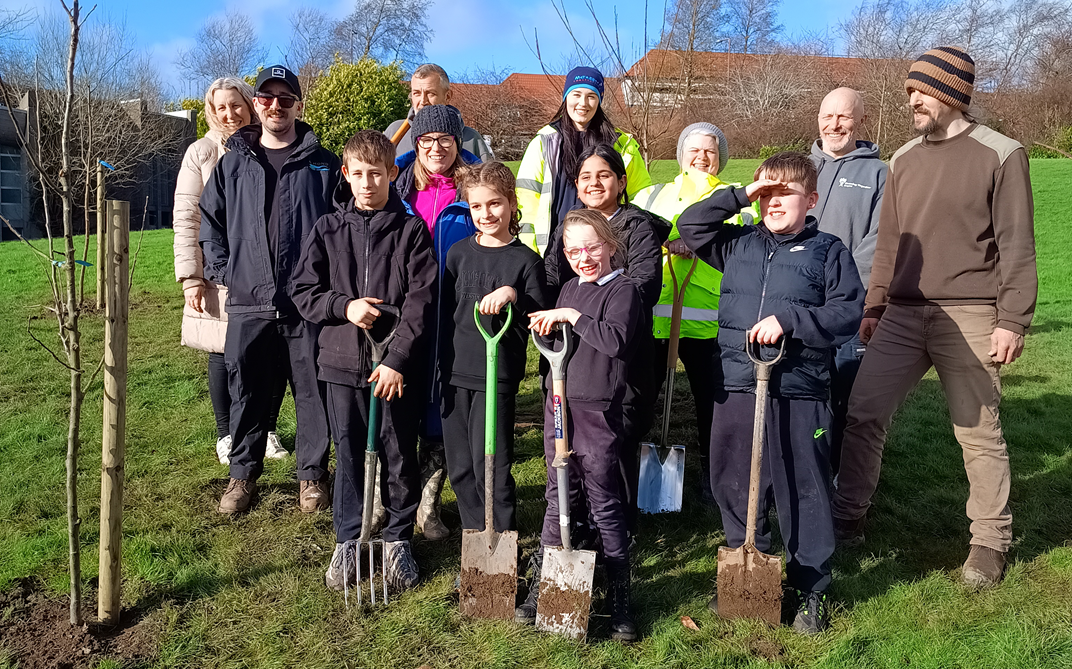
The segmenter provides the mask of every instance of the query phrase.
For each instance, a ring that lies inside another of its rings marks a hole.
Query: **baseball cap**
[[[263,85],[267,82],[273,80],[280,80],[287,84],[298,98],[301,99],[302,95],[300,84],[296,76],[287,68],[281,65],[274,65],[261,70],[257,77],[254,89],[255,93],[260,91]]]

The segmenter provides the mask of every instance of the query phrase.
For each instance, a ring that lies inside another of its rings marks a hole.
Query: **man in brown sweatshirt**
[[[961,446],[970,489],[966,512],[971,521],[971,547],[961,579],[972,587],[987,587],[1001,580],[1011,539],[1010,467],[999,418],[1000,367],[1019,358],[1035,307],[1037,292],[1032,196],[1027,155],[1021,144],[977,123],[966,113],[974,84],[974,62],[966,52],[954,47],[939,47],[924,54],[912,66],[905,84],[918,137],[898,150],[891,161],[881,213],[878,238],[860,335],[867,348],[849,403],[840,474],[832,508],[838,539],[849,545],[863,542],[863,522],[878,482],[885,437],[895,411],[932,365],[938,370],[957,438]]]

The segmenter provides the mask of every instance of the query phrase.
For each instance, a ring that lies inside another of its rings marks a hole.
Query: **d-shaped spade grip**
[[[481,302],[476,301],[474,305],[474,319],[479,330],[486,343],[486,396],[490,398],[497,393],[498,367],[498,345],[500,340],[510,328],[515,314],[511,303],[506,304],[506,318],[500,330],[494,335],[490,335],[484,328],[481,322],[479,307]],[[485,455],[494,455],[496,448],[496,414],[486,412],[485,421]]]

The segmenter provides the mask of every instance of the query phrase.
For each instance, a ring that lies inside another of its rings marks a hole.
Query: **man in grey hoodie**
[[[818,121],[820,137],[812,146],[811,157],[818,171],[818,204],[811,212],[818,221],[820,230],[838,236],[851,252],[864,286],[868,285],[878,232],[879,216],[888,168],[880,158],[878,146],[870,142],[856,139],[866,117],[862,97],[856,90],[840,87],[827,94],[820,107]],[[831,407],[833,415],[830,458],[833,471],[837,473],[840,461],[841,443],[849,397],[865,348],[858,335],[836,350],[834,375],[831,386]]]

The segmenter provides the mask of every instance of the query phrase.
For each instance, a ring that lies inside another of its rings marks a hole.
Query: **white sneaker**
[[[218,439],[216,446],[216,453],[220,463],[223,464],[229,464],[229,459],[232,443],[232,438],[230,434]]]
[[[267,442],[266,446],[265,457],[271,459],[284,459],[290,454],[282,445],[275,431],[269,431],[267,437]]]

